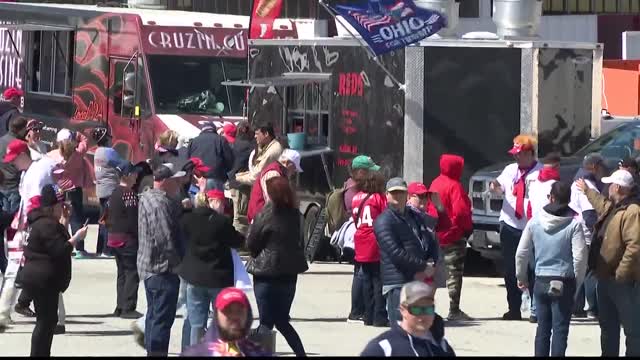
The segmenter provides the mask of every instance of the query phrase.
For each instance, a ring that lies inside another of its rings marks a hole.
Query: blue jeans
[[[81,228],[85,220],[83,208],[83,192],[82,188],[74,188],[66,193],[67,198],[70,202],[72,207],[71,212],[70,221],[71,233],[73,234]],[[84,240],[76,242],[76,251],[85,251]]]
[[[176,312],[183,311],[184,320],[183,323],[181,345],[181,350],[183,351],[188,348],[191,344],[191,327],[188,315],[188,311],[186,311],[187,305],[187,282],[182,278],[180,278],[179,292],[176,309]]]
[[[599,322],[601,330],[601,342],[602,356],[613,357],[619,356],[620,332],[620,326],[622,325],[626,339],[626,356],[631,357],[640,356],[640,282],[630,282],[624,283],[618,282],[613,279],[600,279],[598,283],[597,292],[599,311]]]
[[[391,290],[385,294],[386,300],[386,308],[388,315],[389,322],[391,327],[398,327],[398,322],[402,320],[402,316],[399,309],[400,305],[400,296],[401,288],[396,288]]]
[[[148,356],[167,356],[169,347],[171,328],[174,322],[176,314],[176,307],[179,289],[179,279],[178,275],[169,273],[160,274],[154,275],[144,281],[147,300],[147,310],[145,328],[145,346]]]
[[[99,224],[98,232],[98,236],[96,250],[96,254],[109,254],[113,252],[107,245],[108,237],[108,231],[105,225]],[[100,205],[100,217],[102,217],[107,208],[108,201],[108,197],[99,199]]]
[[[208,288],[196,286],[189,284],[187,286],[187,302],[188,320],[190,324],[190,345],[195,345],[199,343],[206,331],[209,312],[209,305],[215,300],[222,288]]]
[[[374,263],[361,263],[363,278],[364,302],[365,308],[364,319],[365,325],[374,325],[386,323],[388,319],[388,316],[385,307],[386,303],[382,294],[382,283],[380,267],[380,262]]]
[[[363,283],[360,264],[356,263],[354,265],[354,273],[352,282],[351,295],[351,307],[350,316],[353,317],[364,316],[364,302],[363,287]]]
[[[507,299],[509,312],[520,314],[520,308],[522,301],[522,293],[517,284],[515,264],[515,256],[518,244],[523,232],[502,222],[500,224],[500,241],[502,256],[504,263],[504,279],[507,292]]]
[[[281,279],[273,279],[258,277],[254,277],[254,291],[258,308],[260,320],[260,324],[259,333],[268,333],[275,327],[283,336],[291,348],[297,356],[305,356],[305,351],[301,340],[297,332],[290,324],[290,311],[296,290],[297,277],[292,278],[289,282]]]
[[[548,294],[550,278],[536,278],[533,293],[536,299],[538,324],[535,339],[535,356],[538,357],[561,357],[565,356],[570,323],[574,302],[574,298],[576,287],[575,279],[563,279],[563,290],[561,296],[552,296]]]
[[[598,306],[596,290],[598,281],[594,274],[592,270],[589,270],[586,275],[583,283],[578,289],[576,293],[575,306],[574,313],[580,313],[585,311],[585,298],[586,296],[587,307],[587,311],[594,312],[597,316],[598,312]]]

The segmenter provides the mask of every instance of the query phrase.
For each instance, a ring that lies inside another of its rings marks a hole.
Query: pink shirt
[[[82,133],[76,132],[79,142],[76,150],[66,162],[58,149],[50,151],[47,156],[54,160],[58,165],[57,169],[62,169],[65,171],[60,174],[53,173],[53,178],[57,183],[61,190],[67,191],[77,187],[86,188],[93,186],[93,174],[92,167],[84,157],[88,149],[87,139]]]

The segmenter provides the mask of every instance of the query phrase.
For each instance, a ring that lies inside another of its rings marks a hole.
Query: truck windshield
[[[245,102],[245,90],[239,87],[231,87],[220,85],[223,81],[245,79],[247,74],[247,59],[236,59],[205,57],[193,57],[157,55],[149,57],[149,70],[157,114],[205,114],[227,116],[238,116],[242,115]]]
[[[582,157],[592,153],[600,153],[603,157],[608,158],[622,159],[628,156],[635,156],[640,148],[640,125],[636,124],[625,124],[603,135],[575,153],[575,156]]]

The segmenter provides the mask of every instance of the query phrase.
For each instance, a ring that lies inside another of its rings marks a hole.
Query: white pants
[[[5,325],[9,325],[11,318],[11,312],[18,296],[18,289],[15,288],[15,282],[16,276],[19,266],[20,260],[22,256],[22,252],[10,252],[8,258],[8,265],[4,276],[4,280],[1,293],[0,294],[0,324]]]

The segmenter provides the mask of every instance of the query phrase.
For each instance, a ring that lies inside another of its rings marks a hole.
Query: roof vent
[[[439,36],[444,38],[457,37],[456,31],[459,20],[459,2],[454,0],[414,0],[417,7],[440,12],[444,15],[447,20],[447,27],[442,29],[437,33]]]
[[[534,38],[538,37],[538,29],[542,14],[542,0],[493,0],[493,20],[497,28],[497,33],[500,38]]]
[[[150,9],[159,10],[163,10],[167,8],[166,4],[165,3],[164,5],[162,0],[128,0],[127,3],[130,8]]]

